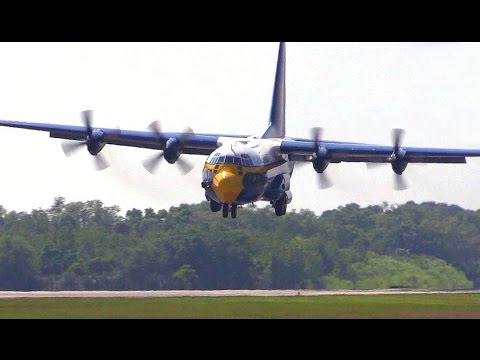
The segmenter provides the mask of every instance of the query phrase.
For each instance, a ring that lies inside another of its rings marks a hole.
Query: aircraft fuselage
[[[270,202],[276,209],[281,214],[286,206],[292,199],[290,188],[290,180],[293,170],[294,164],[288,160],[288,156],[280,153],[279,148],[280,140],[272,139],[260,139],[250,138],[244,139],[228,140],[210,155],[205,163],[202,176],[202,186],[205,190],[206,197],[211,203],[212,211],[218,211],[223,207],[231,207],[235,208],[239,205],[251,203],[261,200]],[[224,215],[229,213],[224,210]]]

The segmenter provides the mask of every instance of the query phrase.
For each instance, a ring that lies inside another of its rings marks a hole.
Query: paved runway
[[[416,294],[480,294],[480,290],[466,290],[444,291],[391,289],[385,290],[214,290],[210,291],[194,290],[148,291],[60,291],[56,292],[42,291],[21,292],[13,291],[0,291],[0,299],[25,298],[151,298],[174,297],[220,297],[243,296],[260,296],[264,297],[275,296],[321,296],[344,295],[393,295]]]

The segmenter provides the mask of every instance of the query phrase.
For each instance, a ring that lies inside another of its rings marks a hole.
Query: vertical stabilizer
[[[285,42],[280,43],[278,58],[275,80],[270,116],[269,127],[263,135],[262,138],[283,138],[285,135],[285,102],[286,98],[285,79],[285,63],[286,59]]]

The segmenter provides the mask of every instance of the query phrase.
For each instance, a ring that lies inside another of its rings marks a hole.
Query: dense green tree
[[[0,242],[0,290],[33,290],[39,288],[39,282],[37,276],[37,272],[34,266],[32,252],[25,246],[8,239]]]
[[[174,283],[175,288],[180,289],[192,289],[196,287],[196,282],[198,281],[198,277],[195,271],[191,265],[182,265],[179,269],[174,272],[172,276]]]
[[[227,219],[210,212],[208,202],[191,205],[184,204],[168,209],[130,209],[122,216],[117,206],[105,206],[101,201],[69,202],[58,196],[48,210],[34,209],[30,213],[10,211],[0,206],[0,288],[21,290],[40,289],[52,290],[73,289],[187,289],[312,288],[364,288],[396,286],[442,288],[480,287],[480,211],[465,210],[457,206],[432,203],[394,205],[384,204],[362,208],[355,203],[327,211],[319,216],[308,210],[293,211],[281,218],[276,217],[271,208],[241,207],[237,220]]]

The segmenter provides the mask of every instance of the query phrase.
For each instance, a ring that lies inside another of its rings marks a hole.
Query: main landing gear
[[[210,202],[210,207],[212,212],[218,212],[222,209],[222,205],[212,200]]]
[[[282,197],[274,203],[275,214],[278,216],[282,216],[286,214],[287,206],[287,201],[286,197]]]

